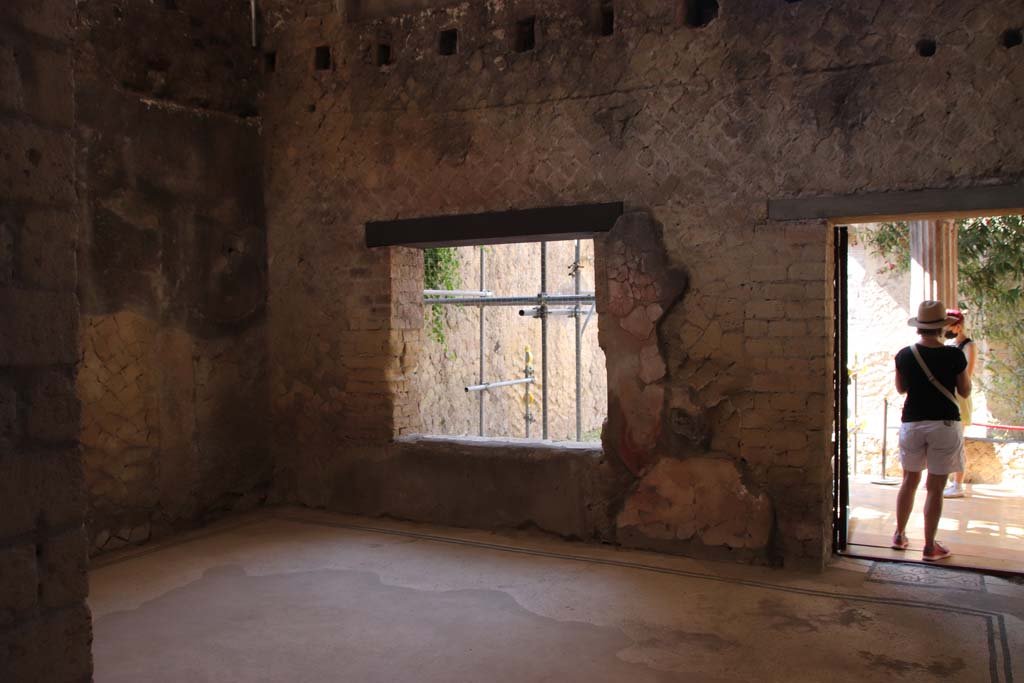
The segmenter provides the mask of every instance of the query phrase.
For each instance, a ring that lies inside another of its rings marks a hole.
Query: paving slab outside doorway
[[[288,509],[237,518],[171,541],[100,558],[91,572],[91,605],[94,616],[96,681],[290,681],[699,681],[1011,681],[1024,647],[1024,587],[1001,579],[928,567],[902,573],[870,562],[839,559],[822,574],[730,565],[562,541],[535,534],[459,530]]]
[[[942,563],[948,565],[990,569],[995,571],[1024,573],[1024,485],[981,485],[967,484],[967,497],[945,499],[937,537],[949,546],[955,555]],[[888,552],[892,533],[895,528],[895,509],[898,486],[874,484],[869,477],[858,477],[850,481],[850,521],[848,529],[848,542],[859,547],[854,554],[861,550],[873,556],[882,556],[894,559],[920,560],[923,538],[923,506],[925,499],[924,483],[915,498],[915,506],[907,530],[912,544],[908,553]],[[884,552],[873,552],[868,548],[881,548]]]

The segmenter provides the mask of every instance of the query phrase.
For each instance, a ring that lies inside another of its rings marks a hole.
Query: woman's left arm
[[[973,377],[978,354],[976,342],[972,341],[966,345],[964,349],[967,360],[967,365],[966,370],[968,377]]]

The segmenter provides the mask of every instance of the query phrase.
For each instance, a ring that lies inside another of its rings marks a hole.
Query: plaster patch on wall
[[[634,212],[623,215],[609,234],[602,239],[603,259],[599,258],[598,287],[600,345],[606,350],[609,387],[609,428],[605,430],[605,451],[615,454],[634,475],[657,460],[664,416],[667,374],[665,362],[656,330],[660,322],[685,293],[688,279],[683,271],[670,265],[661,238],[661,228],[648,213]]]
[[[759,549],[766,547],[770,539],[772,524],[772,506],[766,494],[751,492],[743,483],[736,465],[723,459],[697,458],[686,460],[661,459],[639,482],[616,520],[619,530],[642,538],[664,540],[698,541],[708,546]]]

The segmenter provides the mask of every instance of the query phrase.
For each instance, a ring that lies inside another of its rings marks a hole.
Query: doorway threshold
[[[950,558],[936,562],[926,562],[921,559],[921,550],[900,551],[887,547],[849,543],[845,549],[837,553],[839,556],[888,562],[897,562],[924,565],[941,568],[965,570],[997,575],[1024,578],[1024,571],[1019,562],[1014,560],[954,553]]]

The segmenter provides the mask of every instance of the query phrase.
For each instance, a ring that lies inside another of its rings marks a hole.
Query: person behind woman
[[[971,394],[971,381],[966,371],[967,361],[962,351],[954,347],[946,347],[939,338],[943,328],[956,322],[955,318],[947,317],[945,305],[940,301],[925,301],[920,304],[917,317],[908,319],[908,325],[917,329],[920,339],[915,345],[906,347],[896,355],[895,385],[898,392],[907,396],[903,408],[899,442],[903,479],[897,498],[897,527],[892,540],[892,548],[906,550],[909,546],[906,529],[923,469],[928,469],[926,484],[927,495],[924,510],[924,536],[923,561],[936,561],[951,556],[950,550],[934,538],[942,511],[944,490],[948,474],[963,470],[962,428],[958,403],[953,395],[955,390],[965,397]]]
[[[964,353],[967,360],[967,376],[972,379],[978,355],[977,346],[973,340],[966,335],[964,313],[959,309],[948,309],[947,316],[958,320],[947,329],[945,336],[953,341],[949,344],[959,349]],[[963,497],[965,493],[963,486],[966,464],[966,446],[963,455],[965,468],[953,474],[953,480],[944,491],[944,498],[956,498]],[[958,393],[956,397],[959,404],[962,426],[966,429],[972,422],[973,405],[971,396],[964,397]]]

